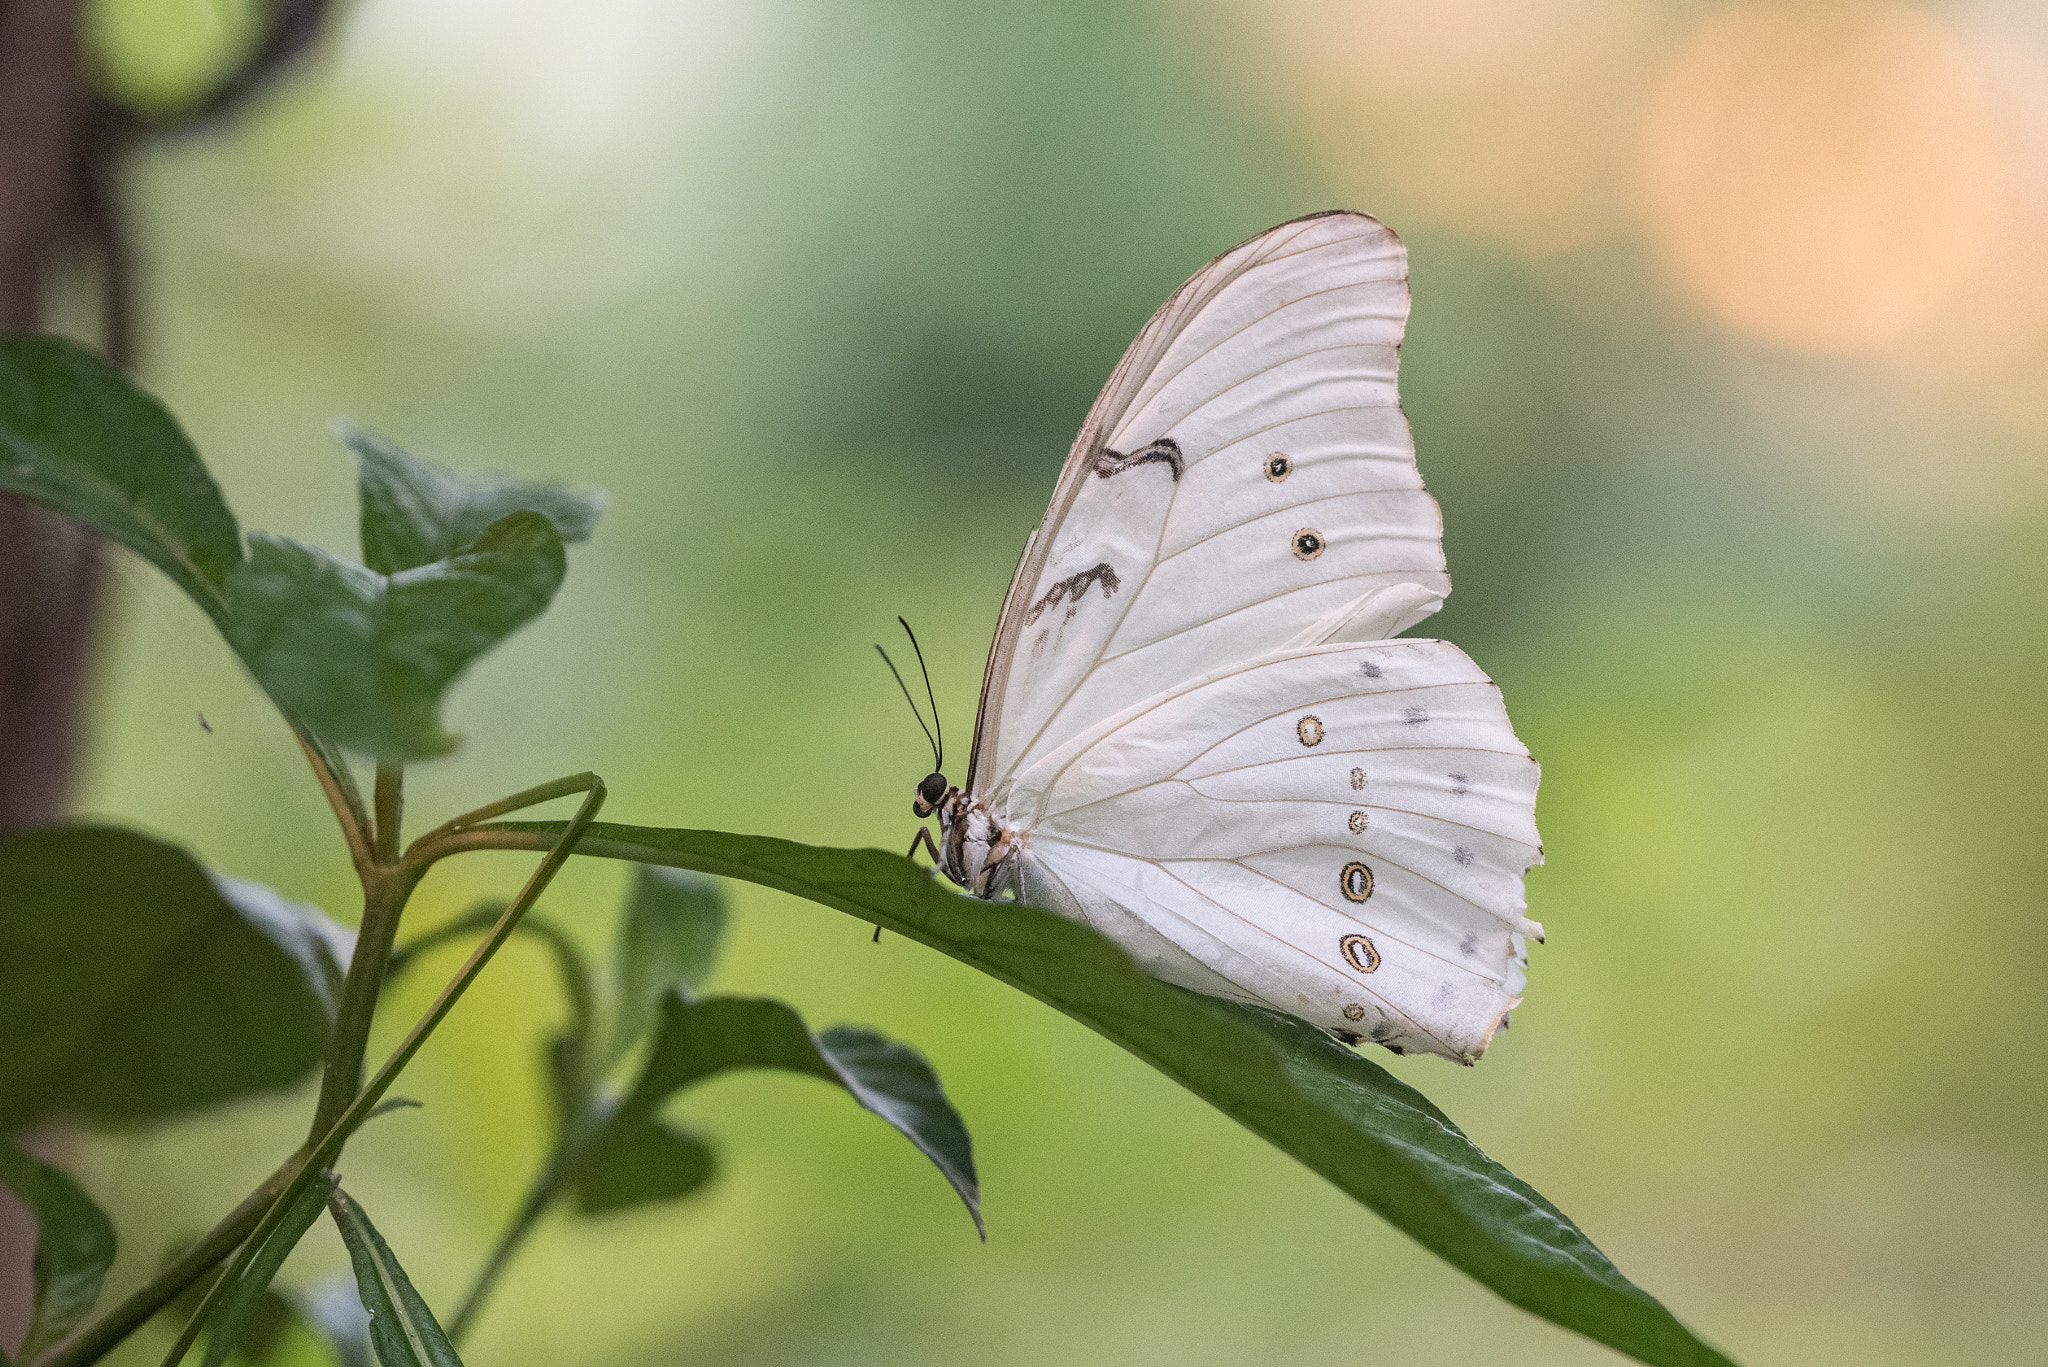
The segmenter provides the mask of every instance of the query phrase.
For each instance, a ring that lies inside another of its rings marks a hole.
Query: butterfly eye
[[[1267,478],[1274,483],[1284,481],[1293,470],[1293,463],[1289,457],[1280,453],[1273,453],[1267,458],[1264,469]]]
[[[934,772],[919,784],[913,804],[913,814],[920,817],[928,816],[944,797],[949,785],[943,773]]]
[[[1299,559],[1305,561],[1314,560],[1323,553],[1326,543],[1320,532],[1314,529],[1301,529],[1294,534],[1292,545],[1294,555]]]

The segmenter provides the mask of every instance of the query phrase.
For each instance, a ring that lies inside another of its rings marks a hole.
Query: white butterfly
[[[936,860],[949,878],[983,898],[1010,895],[1095,927],[1167,982],[1297,1015],[1345,1039],[1475,1061],[1521,996],[1527,952],[1523,874],[1542,858],[1533,812],[1539,768],[1512,731],[1497,688],[1458,648],[1436,640],[1387,640],[1439,608],[1448,589],[1437,503],[1424,491],[1395,387],[1398,351],[1409,306],[1405,249],[1392,232],[1365,214],[1330,211],[1285,223],[1214,259],[1176,292],[1137,335],[1088,415],[1008,592],[985,673],[969,776],[963,791],[935,772],[918,785],[914,813],[941,821]]]

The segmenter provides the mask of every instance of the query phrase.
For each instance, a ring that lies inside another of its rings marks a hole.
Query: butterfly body
[[[1439,511],[1423,487],[1393,383],[1408,302],[1405,249],[1368,216],[1334,212],[1284,224],[1215,259],[1169,299],[1134,342],[1090,413],[1010,587],[985,676],[970,774],[960,789],[933,773],[919,787],[913,811],[941,822],[936,861],[951,880],[982,898],[1010,896],[1096,927],[1158,976],[1191,989],[1295,1014],[1340,1036],[1472,1062],[1521,995],[1526,940],[1542,932],[1523,916],[1522,876],[1541,856],[1532,817],[1538,769],[1509,726],[1496,687],[1454,645],[1394,636],[1439,607],[1446,592]]]

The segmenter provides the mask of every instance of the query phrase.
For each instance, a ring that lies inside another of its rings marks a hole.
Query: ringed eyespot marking
[[[1373,893],[1374,879],[1371,869],[1363,862],[1354,861],[1345,865],[1340,874],[1340,890],[1346,899],[1355,903],[1362,903],[1368,900]]]
[[[1362,1019],[1366,1013],[1364,1007],[1357,1003],[1350,1003],[1342,1008],[1342,1014],[1348,1020],[1356,1022]]]
[[[1353,810],[1348,819],[1348,825],[1350,830],[1355,833],[1362,832],[1368,828],[1368,816],[1363,810]]]
[[[1355,767],[1350,770],[1350,785],[1353,790],[1362,790],[1366,781],[1366,775],[1362,768]]]
[[[1275,452],[1268,456],[1264,465],[1265,476],[1271,481],[1276,483],[1284,481],[1294,469],[1291,458],[1281,453]]]
[[[1292,550],[1296,558],[1305,561],[1310,561],[1319,557],[1326,547],[1325,539],[1319,531],[1311,528],[1297,530],[1292,539]]]
[[[1302,716],[1297,724],[1296,731],[1301,744],[1305,747],[1314,747],[1324,739],[1324,728],[1318,717],[1312,714]]]
[[[1381,958],[1372,941],[1364,935],[1350,934],[1340,939],[1340,950],[1348,963],[1361,973],[1368,974],[1375,972],[1380,965]]]

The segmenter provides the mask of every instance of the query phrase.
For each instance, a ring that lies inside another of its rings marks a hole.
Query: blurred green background
[[[2048,24],[2021,0],[1943,6],[1594,0],[979,4],[874,0],[367,0],[344,11],[312,66],[233,129],[154,148],[132,182],[145,272],[146,379],[186,421],[245,523],[354,552],[352,466],[324,425],[345,414],[450,465],[571,476],[615,494],[555,608],[456,690],[463,754],[413,773],[414,828],[529,782],[592,767],[611,782],[609,818],[902,848],[925,745],[869,646],[907,614],[930,658],[958,770],[1000,593],[1092,394],[1148,311],[1209,255],[1286,217],[1338,204],[1378,212],[1410,243],[1416,304],[1401,378],[1458,590],[1431,624],[1493,671],[1545,773],[1530,911],[1550,929],[1514,1025],[1477,1070],[1378,1056],[1581,1223],[1630,1275],[1747,1364],[2048,1363],[2048,1100],[2041,891],[2048,820]],[[714,1083],[682,1109],[720,1142],[727,1175],[710,1194],[666,1212],[546,1226],[487,1314],[470,1359],[488,1363],[1594,1363],[1612,1355],[1508,1308],[1213,1112],[1067,1020],[935,954],[789,897],[736,887],[737,931],[715,987],[784,995],[816,1022],[865,1021],[926,1050],[975,1133],[991,1234],[985,1248],[924,1160],[881,1125],[805,1079],[750,1076]],[[221,867],[354,917],[348,862],[296,749],[193,608],[128,558],[107,627],[82,810],[183,840]],[[559,1009],[539,953],[515,948],[465,1003],[400,1089],[427,1102],[367,1130],[347,1174],[433,1303],[452,1304],[539,1153],[538,1044]],[[124,1234],[117,1292],[232,1202],[299,1138],[305,1096],[85,1144],[79,1163]],[[96,30],[112,82],[137,101],[173,102],[233,58],[248,12],[227,0],[104,0]],[[415,904],[422,925],[517,884],[531,860],[490,855],[442,866]],[[626,870],[573,865],[543,905],[601,945]],[[345,1262],[320,1233],[286,1274],[306,1286]],[[388,1011],[408,1022],[431,986],[422,973]]]

